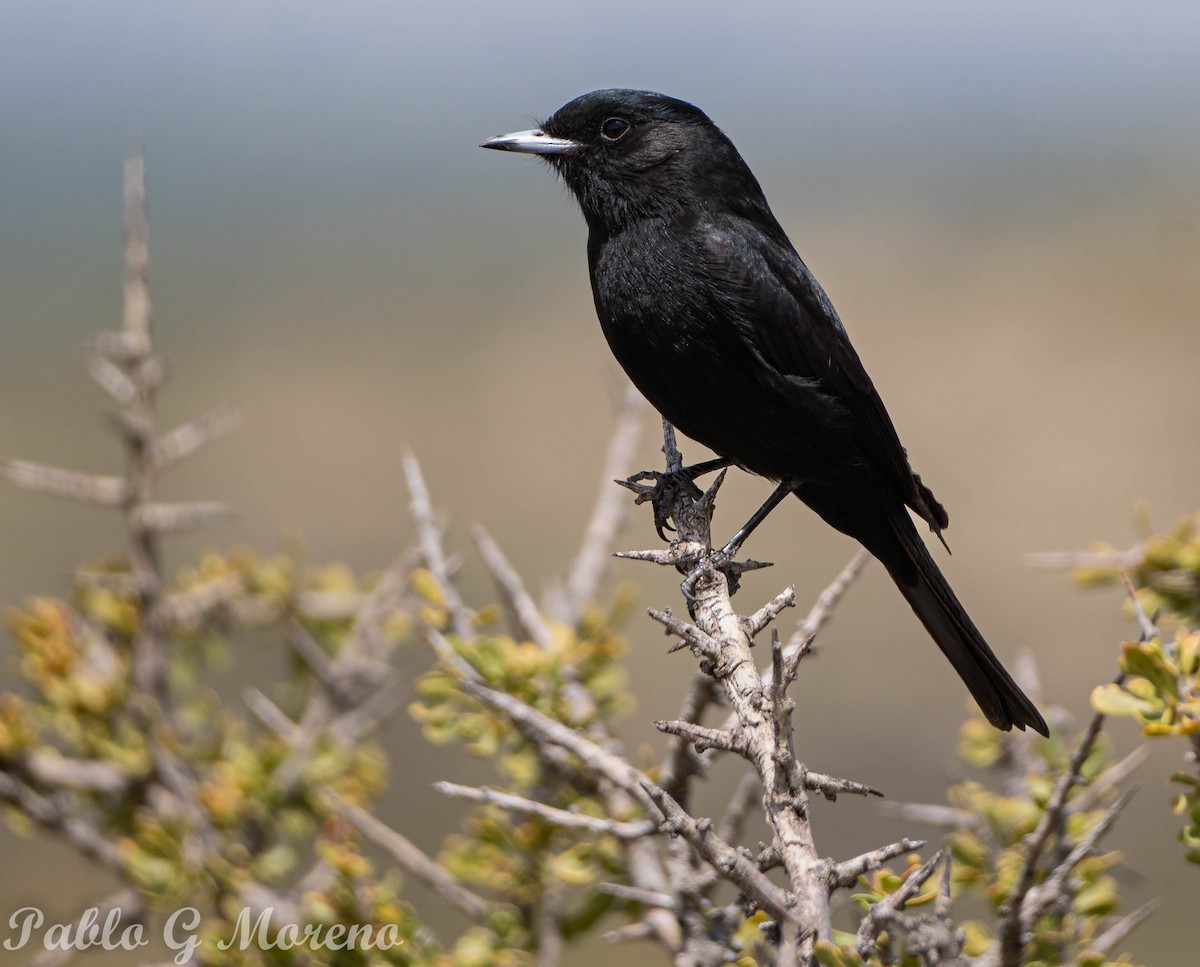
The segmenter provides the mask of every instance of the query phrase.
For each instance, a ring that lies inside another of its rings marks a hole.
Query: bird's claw
[[[694,481],[695,468],[681,468],[673,471],[641,471],[624,480],[617,480],[616,483],[635,493],[635,504],[652,503],[655,529],[660,539],[666,542],[671,541],[665,532],[675,530],[671,523],[671,506],[680,491],[694,501],[703,496]]]
[[[686,602],[689,612],[694,616],[694,609],[698,599],[694,591],[695,585],[699,577],[700,568],[698,564],[685,577],[679,588]]]

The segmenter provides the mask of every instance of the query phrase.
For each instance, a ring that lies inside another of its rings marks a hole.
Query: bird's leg
[[[701,462],[688,467],[684,467],[675,472],[685,476],[694,481],[697,477],[732,466],[734,462],[731,458],[715,458],[710,460]]]
[[[727,559],[731,559],[736,556],[742,545],[758,525],[762,523],[773,509],[783,500],[797,489],[800,481],[792,480],[785,480],[780,483],[776,489],[764,503],[738,531],[719,553]]]

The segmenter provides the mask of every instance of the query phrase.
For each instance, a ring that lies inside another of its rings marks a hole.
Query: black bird
[[[833,527],[861,542],[884,566],[994,727],[1028,727],[1047,735],[1046,721],[1002,666],[955,596],[917,532],[909,508],[940,537],[949,516],[911,468],[891,419],[829,299],[777,222],[754,175],[726,135],[696,106],[653,92],[605,89],[583,95],[562,107],[538,129],[490,138],[482,147],[540,155],[557,171],[579,202],[589,230],[588,257],[595,307],[610,348],[634,384],[669,423],[737,466],[780,483],[770,500],[725,548],[731,553],[778,502],[793,492]]]

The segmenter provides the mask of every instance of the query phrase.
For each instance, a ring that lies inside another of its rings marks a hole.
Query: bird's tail
[[[1029,727],[1043,735],[1049,735],[1044,719],[1032,702],[1021,690],[992,651],[960,603],[921,539],[906,511],[900,509],[893,519],[893,534],[896,542],[885,555],[871,548],[882,561],[911,607],[959,675],[991,724],[1002,730]]]

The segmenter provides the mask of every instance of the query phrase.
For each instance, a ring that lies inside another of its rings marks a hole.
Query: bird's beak
[[[553,155],[572,154],[582,146],[578,142],[551,136],[539,129],[533,129],[492,137],[482,142],[480,147],[491,149],[542,155]]]

